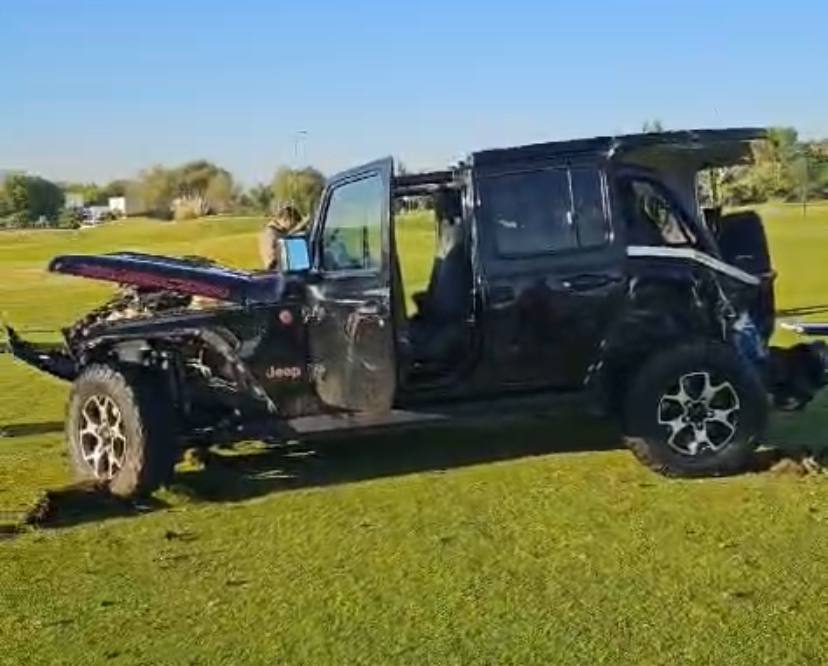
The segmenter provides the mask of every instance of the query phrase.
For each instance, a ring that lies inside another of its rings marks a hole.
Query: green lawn
[[[506,429],[455,431],[270,448],[252,442],[206,466],[182,465],[173,486],[139,507],[96,501],[71,486],[60,432],[66,387],[0,356],[0,495],[0,529],[12,530],[40,499],[47,523],[0,541],[0,663],[131,664],[252,663],[363,664],[822,663],[827,649],[824,552],[828,552],[828,488],[821,478],[759,473],[721,480],[669,481],[643,470],[604,428],[559,417]],[[12,321],[44,338],[107,295],[103,285],[44,274],[44,263],[56,253],[129,249],[178,254],[205,254],[239,266],[255,266],[257,219],[217,219],[178,223],[130,221],[91,231],[0,233],[0,308]],[[805,220],[797,207],[778,205],[764,208],[779,277],[779,308],[787,310],[828,303],[828,206],[814,207]],[[828,401],[820,401],[803,414],[775,418],[768,443],[779,447],[821,446],[828,427]],[[433,236],[426,219],[407,219],[398,234],[407,284],[423,284]]]

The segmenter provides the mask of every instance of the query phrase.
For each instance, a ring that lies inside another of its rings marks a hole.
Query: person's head
[[[295,230],[301,225],[302,221],[301,215],[295,206],[287,204],[281,206],[277,211],[271,222],[277,228],[284,233],[288,233]]]

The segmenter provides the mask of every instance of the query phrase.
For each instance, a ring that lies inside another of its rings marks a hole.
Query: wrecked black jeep
[[[8,330],[15,356],[72,384],[66,420],[68,446],[78,473],[107,483],[114,494],[129,495],[148,492],[169,479],[181,442],[208,444],[268,433],[286,435],[432,424],[546,409],[562,394],[586,396],[593,410],[620,422],[635,455],[653,469],[671,475],[712,475],[736,472],[747,464],[762,432],[770,402],[789,409],[803,407],[823,384],[823,348],[804,344],[785,350],[768,347],[774,327],[774,274],[761,221],[754,212],[706,215],[699,207],[696,178],[700,170],[741,162],[765,133],[751,129],[677,132],[575,140],[477,152],[449,171],[395,175],[391,158],[373,162],[330,179],[308,236],[285,239],[281,273],[240,272],[203,261],[132,253],[55,257],[49,270],[124,285],[119,296],[65,331],[65,345],[47,348],[27,343]],[[437,247],[426,291],[416,294],[409,314],[396,240],[400,207],[426,197],[435,211]]]

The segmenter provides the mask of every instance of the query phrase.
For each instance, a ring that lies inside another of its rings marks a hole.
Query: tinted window
[[[569,184],[567,171],[562,168],[539,171],[511,174],[487,178],[481,181],[480,193],[484,209],[488,211],[490,222],[494,230],[498,252],[503,255],[521,255],[553,252],[577,247],[577,238],[571,222]]]
[[[336,187],[329,198],[322,234],[322,266],[325,271],[379,269],[381,262],[381,245],[382,217],[385,189],[380,176],[376,175]]]
[[[609,229],[605,213],[603,191],[600,173],[597,169],[583,168],[572,168],[570,172],[572,186],[573,208],[580,248],[602,245],[607,242]]]
[[[677,206],[661,191],[648,181],[633,179],[622,183],[621,192],[623,207],[629,228],[630,245],[657,245],[680,246],[692,245],[696,243],[696,237],[682,221],[682,217]]]

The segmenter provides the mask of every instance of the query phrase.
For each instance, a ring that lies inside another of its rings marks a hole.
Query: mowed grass
[[[828,548],[828,486],[820,479],[759,473],[721,480],[669,481],[643,470],[605,429],[561,416],[496,430],[477,429],[272,447],[250,443],[206,465],[181,466],[174,485],[140,506],[94,501],[72,489],[60,431],[66,386],[0,358],[0,489],[0,525],[15,526],[46,491],[52,491],[50,523],[0,541],[0,664],[168,663],[345,664],[823,663],[827,646],[824,554]],[[49,333],[107,296],[105,286],[43,274],[43,266],[53,254],[128,249],[175,254],[204,254],[238,266],[255,267],[258,220],[217,219],[173,224],[132,221],[83,232],[0,234],[0,306],[17,325]],[[827,303],[828,279],[823,267],[828,246],[828,206],[814,207],[804,220],[798,208],[780,205],[764,208],[779,277],[779,309],[793,310]],[[804,413],[775,419],[767,443],[784,447],[822,447],[828,421],[828,402],[820,401]],[[405,278],[412,291],[425,282],[434,237],[426,218],[405,219],[398,232]]]

